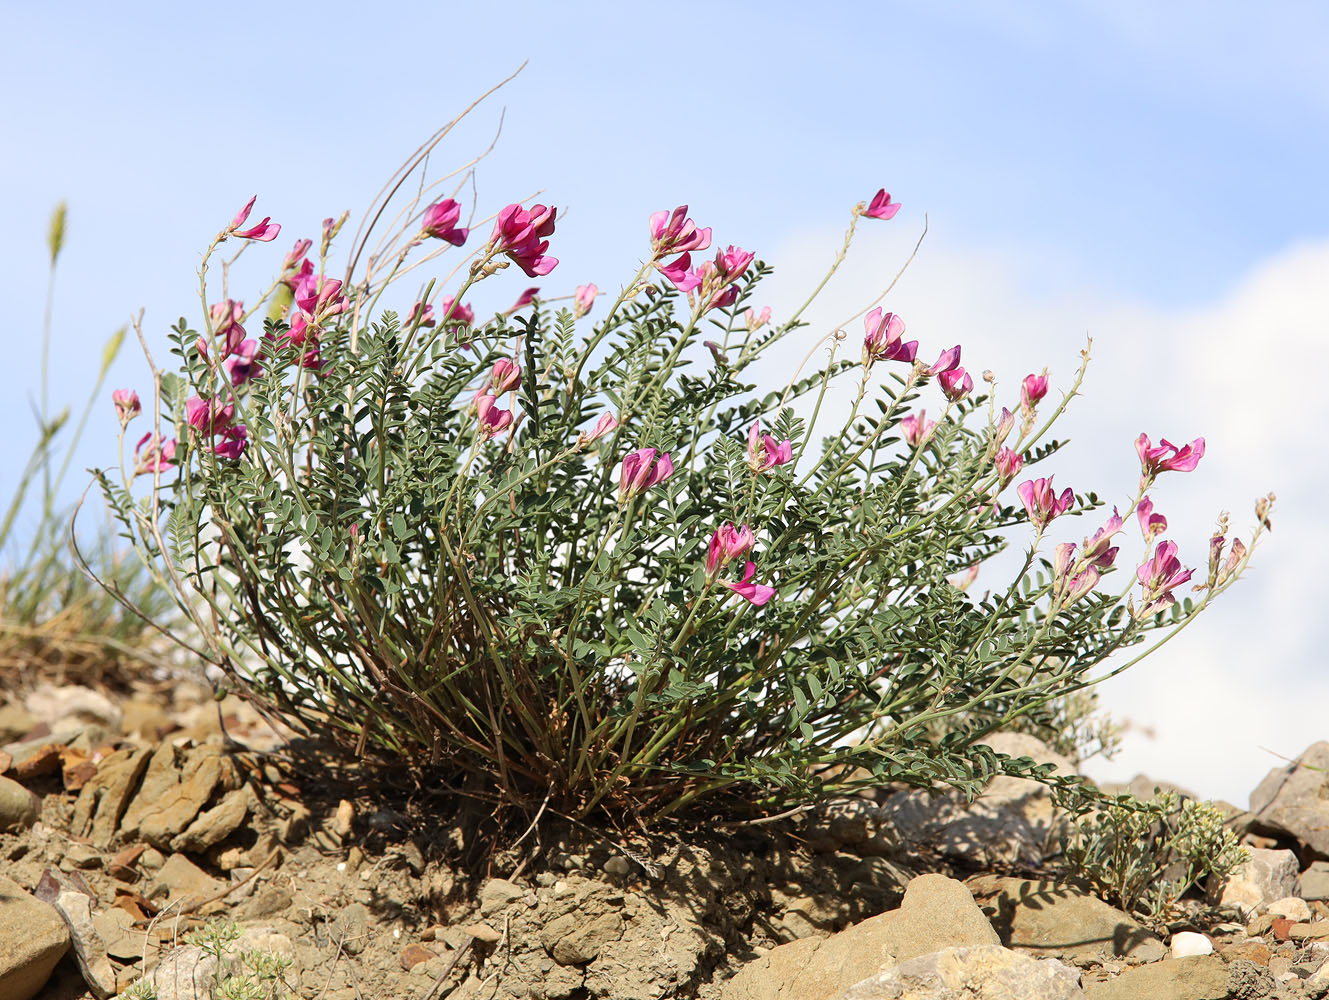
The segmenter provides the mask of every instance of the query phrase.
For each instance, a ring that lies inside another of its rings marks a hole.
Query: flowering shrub
[[[331,277],[331,252],[345,218],[326,221],[316,256],[312,239],[298,240],[269,292],[248,307],[209,285],[209,269],[225,244],[245,250],[278,235],[271,221],[242,231],[248,206],[204,252],[200,331],[182,319],[169,338],[181,371],[157,374],[152,420],[119,478],[101,482],[144,560],[172,585],[203,639],[195,648],[250,697],[310,732],[432,772],[436,779],[481,798],[585,816],[599,809],[653,819],[691,807],[774,809],[864,781],[946,782],[973,791],[996,772],[1043,775],[1027,760],[1000,758],[980,743],[988,733],[1040,713],[1149,652],[1103,667],[1106,658],[1160,632],[1164,642],[1235,580],[1251,547],[1215,538],[1198,600],[1176,596],[1190,577],[1146,495],[1160,476],[1194,468],[1204,446],[1140,443],[1141,485],[1077,547],[1067,520],[1102,507],[1095,494],[1053,489],[1051,473],[1007,489],[1026,466],[1043,466],[1060,447],[1046,437],[1084,375],[1052,406],[1047,375],[1029,375],[1007,409],[992,378],[980,396],[956,345],[925,365],[898,314],[865,310],[861,348],[833,330],[825,367],[769,392],[746,383],[748,367],[804,328],[801,309],[779,322],[749,303],[769,269],[741,246],[718,247],[682,206],[650,216],[642,265],[607,306],[592,283],[559,300],[528,288],[510,311],[480,323],[467,303],[472,288],[511,267],[546,280],[558,266],[555,208],[507,204],[487,225],[452,198],[407,203],[404,224],[363,259],[372,225],[352,244],[345,276]],[[973,573],[1011,544],[1028,550],[1012,580],[976,596]],[[1144,528],[1146,559],[1119,587],[1107,587],[1132,513]],[[827,392],[855,391],[850,417],[815,448],[811,432]],[[434,264],[438,275],[401,315],[381,299],[406,272]],[[861,217],[889,221],[900,208],[884,191],[854,210],[846,250]],[[935,420],[913,408],[926,392]],[[134,415],[117,396],[122,426]]]

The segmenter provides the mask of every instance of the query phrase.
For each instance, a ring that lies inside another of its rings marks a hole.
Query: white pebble
[[[1173,958],[1178,958],[1209,955],[1213,953],[1213,946],[1211,940],[1204,934],[1187,931],[1183,931],[1172,935],[1171,952]]]
[[[1308,922],[1311,918],[1311,909],[1304,899],[1293,896],[1289,896],[1270,902],[1265,908],[1265,912],[1277,916],[1281,916],[1296,922]]]
[[[336,870],[340,873],[345,872],[347,866],[345,862],[339,862],[336,867]]]

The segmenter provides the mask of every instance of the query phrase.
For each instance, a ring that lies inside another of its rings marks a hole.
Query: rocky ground
[[[1329,994],[1329,743],[1315,744],[1297,764],[1278,767],[1252,795],[1251,811],[1228,810],[1251,855],[1243,868],[1159,933],[1054,875],[1059,817],[1042,785],[999,778],[976,803],[890,788],[772,824],[629,836],[571,825],[543,824],[502,852],[450,790],[395,787],[394,777],[312,760],[233,698],[217,704],[206,688],[172,682],[113,697],[84,687],[45,687],[9,697],[0,717],[0,999],[116,997],[145,975],[159,999],[278,994],[324,1000],[562,998],[750,1000],[865,1000],[873,998],[1312,998]],[[247,951],[269,957],[267,992],[247,994],[216,985]],[[1028,736],[994,737],[995,749],[1070,766]]]

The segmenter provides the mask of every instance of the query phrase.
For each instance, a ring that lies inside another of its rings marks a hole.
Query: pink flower
[[[139,397],[136,391],[128,389],[120,389],[112,391],[112,400],[122,427],[141,412],[141,405]]]
[[[716,293],[708,302],[704,311],[709,311],[713,309],[727,309],[735,304],[740,294],[739,285],[735,284]]]
[[[1170,541],[1164,541],[1159,544],[1151,557],[1137,568],[1137,578],[1144,589],[1146,606],[1141,612],[1141,616],[1148,616],[1174,603],[1176,598],[1169,592],[1190,580],[1194,570],[1183,570],[1177,555],[1177,545]]]
[[[431,328],[435,326],[436,322],[432,305],[427,304],[417,301],[412,307],[406,319],[406,327],[417,327]]]
[[[1021,470],[1024,463],[1023,456],[1008,447],[1002,447],[995,458],[995,463],[1002,486],[1008,485]]]
[[[474,324],[474,314],[472,309],[466,305],[456,304],[454,296],[447,296],[440,301],[439,308],[443,322],[447,325],[461,325],[469,327]]]
[[[1155,447],[1151,445],[1151,441],[1147,434],[1142,433],[1135,442],[1142,466],[1142,481],[1150,481],[1160,473],[1166,471],[1188,472],[1195,469],[1205,450],[1205,438],[1196,438],[1192,443],[1180,448],[1163,438],[1160,445]]]
[[[346,312],[350,307],[347,297],[342,292],[342,280],[310,275],[299,283],[295,291],[295,299],[297,306],[319,324],[332,316]]]
[[[178,442],[174,437],[160,442],[156,435],[149,431],[138,441],[134,453],[135,463],[134,476],[149,473],[166,471],[174,467],[174,460]],[[149,446],[144,450],[145,445]]]
[[[557,264],[559,260],[544,255],[549,245],[547,238],[555,230],[556,209],[537,204],[527,211],[518,202],[507,206],[498,214],[490,242],[499,252],[505,254],[530,277],[548,275]]]
[[[296,271],[299,267],[312,246],[312,239],[302,239],[296,241],[292,249],[284,259],[282,267],[283,273]]]
[[[1016,488],[1031,521],[1042,531],[1050,521],[1070,508],[1074,500],[1073,491],[1069,488],[1065,489],[1059,498],[1055,493],[1052,484],[1052,477],[1025,481]]]
[[[722,585],[726,587],[755,606],[761,607],[777,594],[775,588],[756,584],[750,582],[755,572],[755,564],[750,560],[746,562],[744,574],[739,582],[721,581]]]
[[[229,426],[234,417],[235,408],[233,404],[221,404],[216,400],[206,401],[196,395],[189,398],[186,402],[187,421],[190,426],[201,433],[210,436],[220,433],[225,427]]]
[[[669,453],[664,453],[656,460],[657,451],[653,448],[643,448],[629,454],[623,458],[619,490],[619,500],[623,502],[666,480],[673,472],[673,465]]]
[[[667,211],[660,211],[652,214],[649,220],[654,258],[658,259],[672,253],[683,253],[694,250],[704,250],[709,248],[711,240],[711,228],[698,229],[693,221],[687,217],[688,205],[676,207],[672,214]]]
[[[1040,375],[1028,374],[1023,381],[1021,391],[1021,406],[1026,412],[1031,411],[1034,407],[1046,394],[1048,390],[1048,378],[1046,370]]]
[[[482,438],[498,433],[509,427],[513,420],[513,415],[510,410],[499,408],[495,396],[487,392],[478,396],[475,401],[479,422],[478,432]]]
[[[754,253],[749,252],[740,247],[730,246],[724,251],[717,251],[715,263],[721,284],[735,281],[742,276],[755,257]]]
[[[1154,509],[1152,501],[1148,496],[1143,496],[1136,509],[1136,513],[1142,536],[1146,543],[1151,543],[1154,538],[1166,531],[1168,522],[1165,515],[1152,513]]]
[[[424,212],[421,233],[426,236],[438,239],[459,247],[466,241],[469,231],[466,227],[456,227],[460,214],[460,205],[450,197],[429,206]]]
[[[242,342],[238,347],[233,358],[224,365],[229,373],[232,385],[237,387],[263,374],[263,369],[257,360],[259,349],[258,341],[251,339]]]
[[[574,317],[579,318],[589,313],[599,290],[594,283],[576,286],[574,297]]]
[[[667,264],[657,264],[657,268],[664,277],[671,281],[679,291],[686,293],[693,291],[702,283],[702,277],[700,270],[692,272],[690,254],[685,252],[673,261]]]
[[[1055,548],[1053,568],[1054,567],[1055,593],[1068,605],[1073,604],[1092,590],[1101,577],[1099,569],[1092,565],[1072,577],[1070,572],[1075,563],[1074,553],[1076,547],[1074,543],[1067,542],[1058,544]]]
[[[926,410],[920,410],[918,414],[911,414],[901,419],[901,426],[905,439],[911,446],[916,447],[926,441],[936,427],[936,421],[926,421]]]
[[[502,393],[514,388],[520,383],[521,369],[517,363],[509,358],[501,358],[493,365],[488,381],[494,393]]]
[[[755,541],[754,535],[747,525],[738,528],[731,524],[725,524],[714,532],[709,543],[706,565],[707,578],[713,580],[728,562],[745,555],[752,547]]]
[[[971,392],[974,384],[972,378],[962,366],[939,373],[938,380],[944,394],[952,402],[958,401]]]
[[[247,429],[245,425],[241,424],[227,427],[221,433],[221,443],[214,444],[213,451],[219,457],[230,459],[238,459],[243,453],[247,445]]]
[[[1002,415],[994,429],[993,440],[993,445],[1000,446],[1008,436],[1014,425],[1014,414],[1007,408],[1003,406]]]
[[[754,310],[750,308],[746,310],[745,315],[747,328],[750,332],[754,332],[770,322],[771,316],[771,307],[765,305],[759,314],[754,314]]]
[[[225,302],[215,303],[208,309],[213,323],[212,341],[220,345],[223,359],[235,353],[239,345],[246,337],[246,332],[241,323],[244,312],[243,303],[227,299]],[[196,340],[196,348],[203,357],[208,357],[210,340],[206,334]]]
[[[505,315],[510,315],[526,307],[536,300],[539,291],[539,287],[528,287],[520,294],[515,302],[505,311]]]
[[[262,222],[245,231],[240,231],[238,227],[245,223],[256,200],[255,195],[235,216],[226,231],[226,235],[232,235],[242,238],[262,242],[268,242],[276,238],[281,228],[279,224],[271,223],[269,217],[265,217]]]
[[[1102,527],[1097,530],[1090,538],[1084,541],[1084,558],[1100,570],[1104,570],[1112,566],[1119,551],[1118,547],[1109,547],[1111,540],[1122,528],[1123,520],[1115,508],[1113,514]]]
[[[777,444],[773,436],[760,432],[760,421],[752,425],[748,438],[748,463],[755,475],[765,472],[774,467],[789,463],[792,459],[792,442],[787,438]]]
[[[893,360],[911,362],[915,359],[918,345],[916,341],[902,343],[900,339],[905,329],[905,323],[893,312],[884,314],[881,308],[877,307],[865,316],[864,323],[865,333],[863,349],[863,364],[867,367],[880,360]]]
[[[867,217],[884,220],[889,220],[893,218],[901,207],[899,203],[892,202],[891,197],[883,187],[874,195],[868,207],[864,213]]]
[[[594,428],[591,432],[581,432],[578,437],[578,445],[588,444],[610,433],[617,428],[618,422],[613,414],[607,412],[602,414]]]
[[[927,374],[936,375],[953,370],[959,365],[961,354],[961,346],[957,345],[950,349],[943,351],[932,367],[928,369]]]

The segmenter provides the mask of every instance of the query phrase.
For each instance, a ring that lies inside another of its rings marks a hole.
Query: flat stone
[[[141,820],[169,789],[178,783],[177,758],[177,748],[168,741],[160,744],[150,756],[137,792],[130,801],[124,812],[119,825],[122,835],[127,839],[133,839],[137,836]]]
[[[355,902],[344,907],[333,921],[331,927],[333,940],[341,942],[342,949],[348,954],[357,955],[365,949],[369,939],[369,910],[361,903]]]
[[[71,842],[66,845],[60,864],[63,869],[68,864],[68,870],[76,869],[87,870],[101,868],[103,861],[101,854],[95,849],[88,845],[77,842]]]
[[[76,961],[87,985],[98,1000],[106,1000],[116,994],[116,978],[104,945],[93,923],[90,898],[82,892],[67,888],[59,893],[54,904],[68,927]]]
[[[40,799],[18,782],[0,775],[0,832],[14,832],[28,829],[35,823],[40,814]]]
[[[1027,1000],[1081,1000],[1084,996],[1079,986],[1080,972],[1052,958],[1038,960],[996,945],[971,947],[949,948],[911,959],[853,986],[839,996],[837,1000]]]
[[[247,787],[227,792],[217,805],[200,813],[194,821],[180,834],[170,844],[174,850],[193,853],[200,853],[224,840],[241,826],[249,812],[251,792]]]
[[[827,938],[803,938],[775,948],[744,966],[721,990],[722,1000],[830,1000],[855,984],[910,959],[951,947],[999,945],[1000,940],[964,884],[941,875],[920,875],[909,882],[899,908],[871,917]]]
[[[38,995],[71,942],[69,932],[63,919],[54,907],[35,898],[10,878],[0,875],[0,996],[10,1000],[27,1000]]]
[[[94,844],[104,848],[112,843],[128,804],[147,768],[151,755],[146,748],[128,748],[114,751],[100,762],[95,775],[81,789],[75,803],[71,819],[71,831],[78,836],[89,836]]]
[[[244,912],[245,917],[254,919],[272,916],[285,911],[292,904],[292,897],[289,891],[279,886],[268,886],[257,893],[252,900],[246,906]]]
[[[1269,902],[1264,908],[1266,913],[1276,917],[1283,917],[1296,922],[1307,922],[1311,920],[1312,916],[1311,908],[1304,899],[1298,896],[1289,896]]]
[[[1068,886],[1049,881],[1037,881],[982,874],[966,882],[1007,947],[1041,956],[1053,955],[1079,962],[1117,957],[1156,962],[1167,954],[1167,949],[1159,938],[1127,914],[1094,897]]]
[[[151,898],[168,893],[168,903],[190,899],[197,901],[214,896],[226,888],[226,884],[203,871],[182,854],[177,853],[171,855],[158,872],[146,895]]]
[[[522,898],[525,894],[525,890],[511,882],[503,879],[488,879],[479,890],[478,899],[481,915],[487,917],[499,912],[510,904]]]
[[[1307,869],[1300,874],[1299,880],[1301,897],[1307,901],[1322,900],[1329,900],[1329,861],[1316,861],[1311,863]]]
[[[1250,796],[1250,810],[1253,815],[1251,829],[1255,832],[1277,837],[1291,837],[1321,856],[1329,856],[1329,742],[1321,741],[1311,745],[1295,761],[1272,769]]]
[[[1168,960],[1127,969],[1114,979],[1087,985],[1085,991],[1088,1000],[1225,1000],[1229,995],[1228,987],[1229,973],[1225,963],[1217,956],[1202,956]]]

